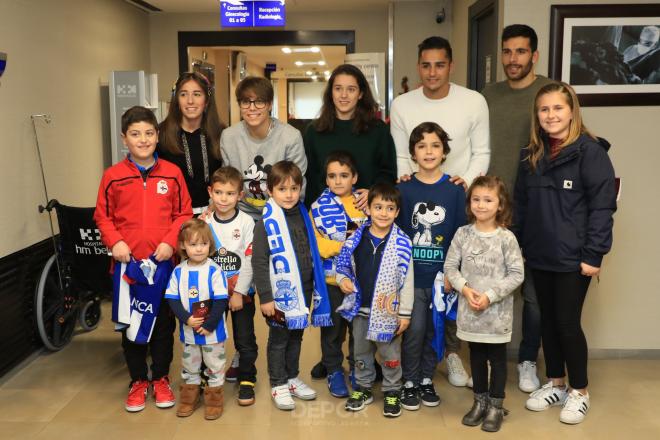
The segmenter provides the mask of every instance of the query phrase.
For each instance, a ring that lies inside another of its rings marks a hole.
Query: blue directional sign
[[[221,27],[262,27],[285,26],[285,0],[222,0],[220,10],[220,21]]]

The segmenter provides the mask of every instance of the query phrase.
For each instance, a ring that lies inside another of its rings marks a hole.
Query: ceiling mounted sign
[[[285,4],[284,0],[222,0],[220,3],[220,23],[222,28],[237,27],[283,27],[286,23]]]

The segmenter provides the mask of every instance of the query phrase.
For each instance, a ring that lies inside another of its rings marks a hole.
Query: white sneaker
[[[519,374],[519,389],[524,392],[529,393],[536,391],[540,386],[540,382],[537,376],[537,372],[536,363],[531,361],[525,361],[518,364],[517,367]]]
[[[280,385],[282,386],[271,387],[271,395],[274,403],[277,408],[281,410],[291,410],[295,409],[295,403],[291,396],[288,385]]]
[[[298,377],[288,380],[288,383],[290,394],[297,398],[304,400],[314,400],[316,397],[316,392],[306,384]]]
[[[567,424],[578,424],[583,421],[590,407],[590,399],[588,394],[584,395],[573,389],[569,394],[560,413],[560,421]]]
[[[531,393],[525,405],[527,409],[534,411],[542,411],[547,409],[552,406],[560,406],[564,404],[568,396],[567,389],[553,386],[552,380],[539,389]]]
[[[464,368],[461,360],[459,356],[455,353],[450,353],[446,359],[447,363],[448,377],[449,382],[454,386],[459,387],[463,387],[467,384],[469,377]]]

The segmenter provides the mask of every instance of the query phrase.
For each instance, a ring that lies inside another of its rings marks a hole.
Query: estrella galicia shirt
[[[413,175],[409,181],[400,183],[398,187],[401,192],[402,200],[400,211],[396,222],[412,240],[413,248],[414,276],[414,288],[431,288],[437,272],[443,270],[445,257],[452,239],[457,229],[466,223],[465,202],[465,191],[461,185],[456,185],[449,181],[449,175],[444,174],[438,181],[432,184],[423,183]]]

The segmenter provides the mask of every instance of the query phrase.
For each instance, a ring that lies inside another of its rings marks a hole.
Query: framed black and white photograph
[[[592,106],[660,105],[660,4],[602,4],[598,5],[551,5],[549,76],[572,85],[579,97],[582,106]]]

